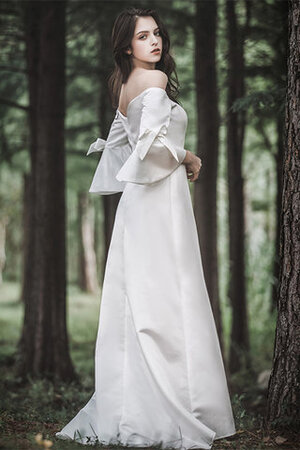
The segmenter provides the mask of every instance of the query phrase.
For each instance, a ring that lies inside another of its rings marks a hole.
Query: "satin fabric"
[[[107,141],[100,139],[91,144],[88,154],[98,151],[103,152],[91,184],[90,192],[102,195],[114,192],[123,192],[118,205],[105,271],[101,299],[100,314],[95,355],[95,391],[89,401],[78,413],[56,436],[62,439],[72,439],[87,445],[95,443],[129,445],[136,447],[149,447],[159,444],[164,448],[196,448],[209,449],[215,439],[232,435],[236,432],[222,357],[215,324],[204,278],[196,226],[185,167],[181,162],[185,155],[184,142],[188,116],[182,107],[170,99],[162,88],[148,88],[130,102],[126,117],[117,110]]]

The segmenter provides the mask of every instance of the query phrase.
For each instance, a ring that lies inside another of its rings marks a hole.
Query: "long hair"
[[[168,82],[166,88],[166,92],[170,99],[178,103],[177,99],[179,83],[176,71],[176,65],[174,60],[169,53],[170,45],[170,40],[168,31],[155,10],[131,7],[121,12],[117,17],[114,23],[112,31],[111,42],[115,66],[109,78],[108,83],[110,97],[113,108],[117,108],[119,96],[122,84],[127,82],[132,69],[130,57],[125,51],[130,48],[136,24],[137,18],[141,16],[152,16],[160,30],[162,38],[162,49],[160,61],[156,63],[155,68],[164,72],[168,77]]]

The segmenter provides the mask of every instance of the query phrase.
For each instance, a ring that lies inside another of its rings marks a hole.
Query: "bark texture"
[[[289,1],[289,28],[288,79],[286,109],[286,119],[285,123],[286,133],[283,172],[283,184],[280,237],[280,263],[279,286],[277,303],[278,313],[274,351],[273,364],[268,390],[268,404],[266,418],[269,425],[281,426],[287,424],[294,424],[299,430],[300,370],[300,330],[299,326],[300,312],[300,174],[300,80],[299,72],[300,68],[300,0]]]
[[[277,300],[279,284],[279,280],[280,260],[279,256],[280,246],[280,217],[282,198],[282,186],[283,182],[282,177],[283,158],[284,150],[285,131],[284,116],[284,111],[279,111],[276,122],[277,136],[277,151],[275,155],[276,173],[276,178],[277,182],[276,187],[276,232],[273,267],[273,281],[270,307],[271,313],[277,306]],[[287,81],[287,60],[288,38],[288,2],[278,2],[276,5],[276,9],[282,18],[282,29],[280,35],[280,41],[278,47],[276,48],[275,61],[276,70],[274,74],[274,80],[278,86],[286,86]]]

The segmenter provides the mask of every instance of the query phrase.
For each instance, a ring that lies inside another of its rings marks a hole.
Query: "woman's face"
[[[156,22],[152,16],[147,16],[143,17],[138,17],[136,23],[134,34],[131,43],[131,59],[133,67],[142,67],[148,69],[155,69],[155,64],[161,59],[162,49],[162,38]],[[158,49],[160,51],[153,52],[154,49]]]

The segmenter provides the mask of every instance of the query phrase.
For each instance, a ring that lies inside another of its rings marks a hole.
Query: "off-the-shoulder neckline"
[[[127,108],[127,116],[125,116],[117,107],[117,111],[126,119],[128,118],[128,112],[129,108],[134,101],[147,91],[151,89],[158,89],[166,93],[165,89],[158,87],[149,87],[145,89],[142,92],[136,96],[128,103]]]

